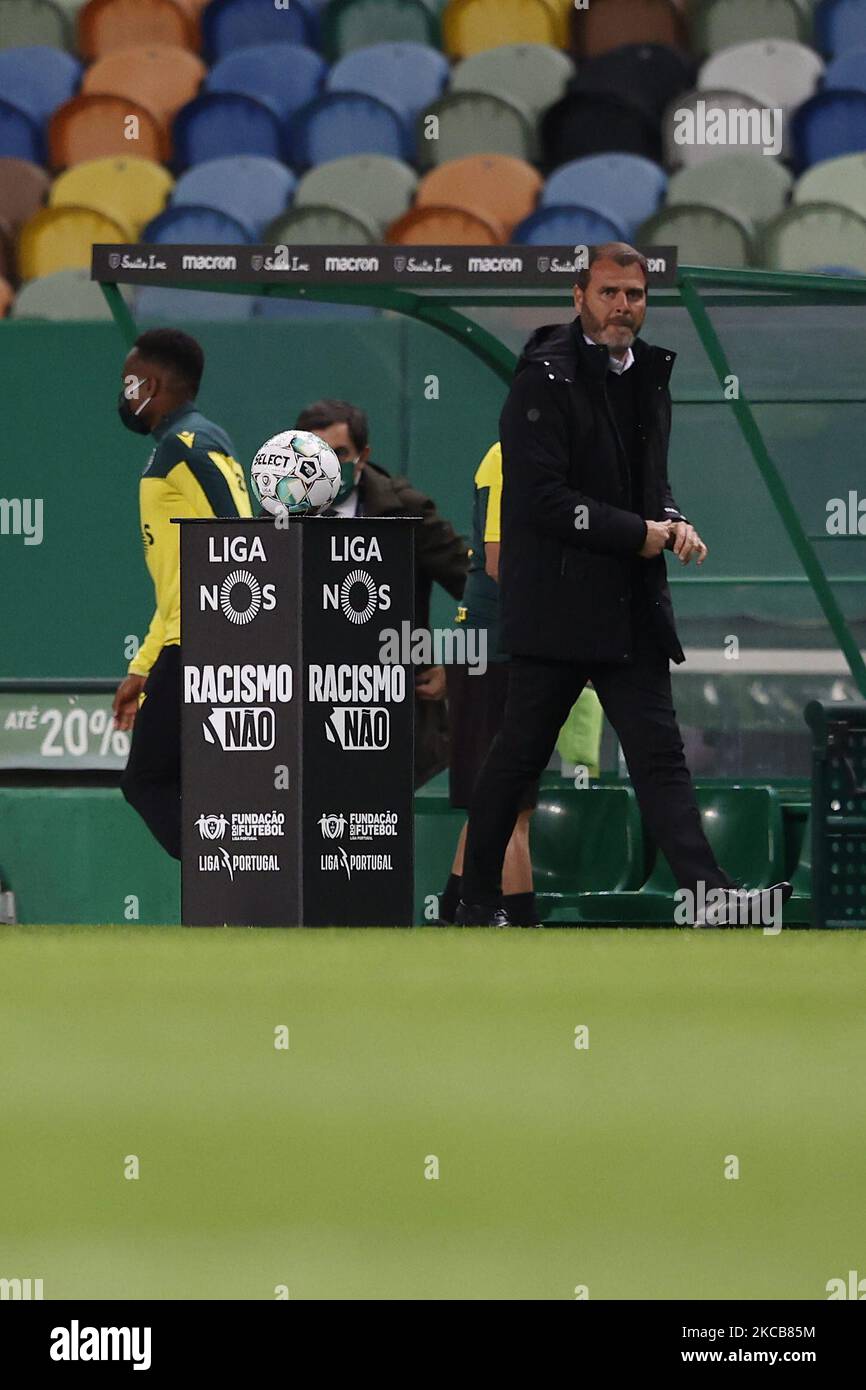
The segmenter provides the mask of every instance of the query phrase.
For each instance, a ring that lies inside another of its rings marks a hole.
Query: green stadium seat
[[[511,98],[484,93],[456,92],[444,96],[418,118],[416,150],[419,168],[428,168],[473,154],[501,154],[532,162],[536,154],[535,128],[529,114]],[[438,117],[438,138],[426,138],[427,122],[430,116]]]
[[[789,40],[808,44],[811,34],[811,17],[799,0],[695,0],[691,15],[693,45],[698,53],[715,53],[722,49],[759,39]]]
[[[739,217],[716,208],[690,203],[667,207],[644,223],[637,233],[637,244],[677,244],[680,264],[741,268],[749,265],[751,256],[751,229]]]
[[[786,112],[795,108],[810,97],[819,86],[824,70],[824,62],[814,50],[792,40],[761,39],[724,49],[710,56],[699,71],[697,83],[698,89],[734,89],[768,101],[770,105],[783,108]]]
[[[314,166],[300,180],[294,198],[295,207],[312,205],[333,207],[342,210],[355,210],[382,232],[411,206],[418,180],[416,173],[407,163],[389,156],[371,154],[343,157]]]
[[[380,235],[377,225],[361,211],[318,205],[308,205],[290,209],[271,222],[264,232],[264,241],[287,245],[320,244],[337,244],[344,245],[377,243]]]
[[[667,188],[667,206],[690,203],[715,208],[734,215],[747,226],[759,228],[785,210],[794,179],[781,162],[753,151],[740,151],[726,154],[705,163],[680,170],[672,176]]]
[[[495,96],[506,95],[514,99],[535,119],[563,95],[575,72],[574,64],[570,57],[559,49],[540,43],[503,44],[475,53],[458,63],[452,71],[450,87],[451,92],[463,91],[486,92]]]
[[[591,784],[587,789],[542,790],[531,824],[531,851],[535,886],[538,893],[571,900],[579,895],[603,892],[616,893],[639,888],[644,872],[644,848],[640,815],[634,793],[630,786],[606,786]]]
[[[110,321],[112,316],[99,284],[91,280],[89,269],[81,268],[59,271],[30,281],[21,288],[11,309],[11,317],[15,319],[34,319],[58,321]],[[128,305],[133,303],[134,293],[131,286],[119,286]]]
[[[866,218],[847,208],[828,202],[810,202],[795,205],[775,219],[764,229],[758,248],[760,263],[770,269],[800,271],[811,269],[819,258],[822,265],[849,266],[866,274]]]
[[[831,203],[846,207],[866,218],[866,154],[850,154],[815,164],[800,176],[794,187],[792,196],[794,204],[815,203]]]
[[[51,0],[0,0],[0,48],[12,48],[35,45],[44,45],[67,50],[72,47],[72,33],[70,24],[62,9]]]
[[[351,50],[379,42],[414,41],[440,47],[440,27],[437,6],[430,0],[332,0],[323,16],[323,47],[333,61]]]

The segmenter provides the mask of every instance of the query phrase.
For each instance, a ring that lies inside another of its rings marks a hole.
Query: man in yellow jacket
[[[125,361],[118,410],[122,423],[135,433],[152,436],[156,444],[143,471],[139,491],[141,531],[146,563],[155,588],[156,608],[147,634],[114,698],[115,727],[132,730],[132,746],[121,784],[126,800],[139,812],[160,844],[175,858],[181,858],[180,777],[180,725],[181,703],[179,533],[173,518],[244,517],[252,515],[244,475],[228,435],[196,410],[194,403],[203,373],[204,355],[196,340],[176,329],[152,329],[140,335]]]

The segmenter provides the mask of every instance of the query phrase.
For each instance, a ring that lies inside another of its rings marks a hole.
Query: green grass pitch
[[[866,937],[858,933],[646,931],[195,931],[170,928],[30,929],[0,932],[0,1015],[4,1141],[0,1149],[2,1277],[43,1278],[45,1298],[271,1299],[285,1285],[291,1299],[572,1299],[583,1284],[592,1299],[823,1299],[827,1280],[866,1268],[866,1009]],[[138,1180],[123,1176],[129,1154],[140,1160]],[[273,1046],[280,1025],[289,1027],[288,1051]],[[589,1028],[589,1047],[574,1047],[579,1025]],[[724,1177],[730,1155],[739,1160],[739,1179]],[[438,1159],[439,1179],[424,1177],[431,1155]]]

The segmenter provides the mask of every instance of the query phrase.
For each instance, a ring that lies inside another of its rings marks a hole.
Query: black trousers
[[[502,865],[526,782],[539,776],[548,763],[565,717],[587,681],[591,679],[608,719],[619,737],[646,829],[669,863],[678,886],[695,892],[702,879],[707,889],[733,886],[733,880],[720,868],[704,833],[673,705],[668,657],[658,644],[645,615],[633,611],[633,662],[629,664],[583,664],[531,658],[512,657],[504,720],[476,782],[471,801],[464,862],[463,899],[470,904],[494,904],[500,895]]]
[[[181,669],[179,644],[163,647],[147,678],[144,701],[138,711],[133,727],[130,755],[121,780],[121,788],[127,801],[141,816],[157,840],[170,855],[177,859],[181,858],[180,720],[181,716]]]

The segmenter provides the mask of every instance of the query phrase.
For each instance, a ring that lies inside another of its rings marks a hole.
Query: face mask
[[[358,460],[356,458],[341,463],[341,484],[339,492],[331,505],[335,505],[345,500],[355,488],[355,470]]]
[[[126,388],[122,388],[118,400],[118,415],[123,425],[135,434],[146,435],[150,433],[150,427],[140,416],[140,412],[149,404],[153,397],[149,397],[140,403],[137,408],[133,409],[132,405],[126,394]],[[137,384],[140,386],[145,379]]]

